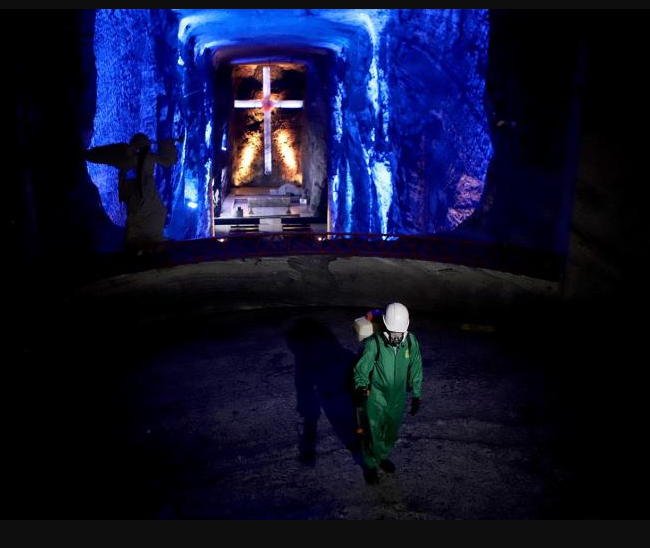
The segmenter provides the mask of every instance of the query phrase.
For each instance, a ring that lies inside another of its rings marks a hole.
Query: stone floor
[[[67,436],[56,437],[59,444],[69,435],[79,467],[66,463],[67,474],[81,474],[69,482],[81,492],[72,505],[94,507],[103,514],[166,518],[406,518],[429,519],[542,517],[553,513],[562,484],[571,474],[552,451],[556,436],[551,396],[544,391],[543,374],[524,356],[501,343],[495,334],[460,331],[415,318],[411,327],[421,341],[425,376],[422,411],[416,417],[406,416],[393,457],[399,471],[393,476],[383,476],[378,487],[365,485],[357,456],[346,447],[345,409],[349,399],[342,389],[345,368],[359,348],[351,325],[357,310],[334,309],[300,310],[243,311],[209,321],[195,332],[167,325],[142,336],[141,342],[129,337],[128,352],[117,339],[103,352],[115,358],[114,371],[104,371],[97,380],[90,360],[83,385],[89,405],[75,410],[84,417],[64,426]],[[300,456],[303,421],[296,409],[298,399],[320,410],[313,462]]]
[[[567,369],[574,359],[552,361],[556,348],[544,334],[524,340],[502,332],[466,331],[432,318],[413,317],[412,330],[421,341],[425,377],[421,411],[416,417],[406,416],[392,457],[398,468],[394,476],[383,475],[378,486],[366,486],[357,455],[346,446],[348,397],[343,390],[345,370],[359,348],[351,322],[364,311],[346,308],[287,308],[215,313],[208,317],[168,316],[159,322],[139,323],[135,313],[119,317],[90,314],[53,322],[54,309],[44,308],[41,316],[31,316],[32,333],[23,332],[13,342],[21,355],[14,358],[23,366],[6,370],[2,396],[5,441],[3,515],[7,517],[192,518],[498,519],[614,516],[619,511],[633,516],[638,499],[616,497],[634,483],[642,457],[628,428],[616,421],[624,414],[620,401],[601,384]],[[297,401],[319,412],[314,459],[310,458]]]

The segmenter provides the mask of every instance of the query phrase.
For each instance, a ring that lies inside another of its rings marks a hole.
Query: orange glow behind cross
[[[275,101],[271,100],[271,85],[270,66],[263,66],[263,100],[235,100],[234,103],[235,108],[262,108],[264,113],[264,172],[266,176],[272,172],[272,153],[271,130],[271,112],[272,108],[282,108],[297,109],[303,107],[303,100],[285,100]]]

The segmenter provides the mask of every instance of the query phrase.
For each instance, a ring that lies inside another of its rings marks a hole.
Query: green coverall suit
[[[369,468],[374,468],[383,460],[387,459],[395,443],[406,405],[406,396],[407,388],[412,390],[412,397],[421,397],[422,375],[422,360],[418,341],[413,334],[406,334],[411,340],[410,352],[406,336],[398,347],[390,346],[384,336],[378,333],[365,339],[363,354],[354,368],[354,378],[355,388],[371,387],[366,404],[367,415],[370,427],[370,437],[367,443],[363,444],[363,457],[365,465]],[[380,347],[378,361],[374,363],[377,356],[377,339]]]

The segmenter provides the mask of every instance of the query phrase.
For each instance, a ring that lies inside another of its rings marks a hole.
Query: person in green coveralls
[[[422,362],[419,344],[415,336],[408,332],[409,320],[409,311],[402,303],[393,303],[388,305],[383,315],[384,331],[366,338],[364,342],[364,352],[354,368],[355,396],[358,404],[365,407],[369,426],[369,435],[362,447],[365,480],[371,484],[379,482],[378,466],[387,473],[395,472],[395,466],[388,458],[397,438],[406,405],[406,394],[409,389],[412,393],[410,414],[414,415],[419,411],[422,383]]]

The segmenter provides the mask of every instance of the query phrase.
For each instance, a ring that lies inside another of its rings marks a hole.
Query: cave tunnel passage
[[[183,291],[195,284],[186,276],[180,282],[166,278],[164,268],[151,271],[158,281],[124,297],[135,308],[104,318],[100,310],[74,318],[62,278],[83,267],[88,256],[81,253],[107,232],[101,214],[112,223],[111,234],[120,222],[114,173],[79,168],[80,130],[70,119],[91,120],[82,133],[101,145],[127,139],[140,129],[157,138],[185,135],[182,161],[159,181],[169,211],[168,235],[177,239],[205,237],[208,229],[205,191],[213,165],[212,147],[221,148],[213,104],[228,93],[203,92],[214,74],[210,39],[223,35],[223,45],[257,24],[257,30],[275,19],[229,19],[234,12],[214,10],[209,15],[218,28],[195,24],[187,34],[178,33],[179,19],[190,24],[194,14],[181,17],[164,10],[98,10],[83,32],[60,33],[52,14],[34,15],[40,35],[61,43],[65,55],[42,71],[31,70],[45,40],[25,42],[21,25],[8,29],[8,49],[18,43],[16,88],[23,111],[37,115],[16,117],[21,128],[33,127],[18,153],[34,160],[17,190],[36,197],[29,204],[28,256],[44,260],[14,271],[23,279],[10,289],[16,303],[4,384],[5,432],[12,443],[3,453],[5,516],[448,516],[645,517],[648,461],[640,449],[645,428],[647,382],[641,382],[644,324],[628,320],[642,308],[646,285],[638,254],[645,251],[645,211],[615,174],[627,164],[629,181],[639,181],[636,166],[611,150],[641,147],[644,141],[627,129],[646,127],[639,122],[643,85],[633,94],[619,85],[643,60],[629,54],[644,51],[637,42],[646,21],[620,21],[617,38],[603,44],[602,37],[613,31],[609,14],[597,34],[598,52],[592,62],[602,80],[587,87],[593,92],[589,125],[603,128],[602,104],[618,102],[631,114],[623,117],[612,108],[610,128],[627,128],[588,136],[575,217],[579,246],[568,265],[581,273],[566,287],[591,304],[573,319],[557,309],[545,318],[528,306],[531,315],[523,322],[496,290],[497,304],[504,307],[526,337],[505,339],[498,335],[439,330],[435,325],[415,322],[413,328],[424,343],[429,380],[420,422],[407,422],[395,459],[400,467],[399,479],[377,495],[362,491],[358,465],[345,452],[324,408],[319,420],[315,469],[297,460],[301,425],[296,409],[296,357],[287,335],[302,316],[325,325],[322,339],[343,354],[351,351],[349,322],[363,311],[217,313],[212,321],[193,323],[194,314],[155,328],[143,326],[142,301],[153,300],[162,322],[185,304],[220,307],[222,295],[234,296],[230,285],[192,298]],[[299,13],[301,34],[328,41],[337,61],[327,73],[337,76],[328,92],[328,195],[333,225],[343,230],[403,230],[411,235],[447,230],[460,218],[472,221],[496,137],[496,168],[478,236],[543,249],[565,250],[571,202],[562,198],[571,188],[563,152],[565,112],[562,88],[575,89],[575,79],[559,85],[558,63],[569,74],[575,73],[566,37],[575,35],[583,22],[571,18],[559,26],[556,15],[394,9],[386,19],[376,10],[289,10],[276,15]],[[440,296],[434,304],[456,311],[485,298],[485,278],[447,285],[436,274],[418,296]],[[320,301],[348,298],[345,306],[369,307],[369,300],[352,304],[359,291],[332,292],[328,276],[307,276],[299,285],[295,273],[286,274],[288,303],[294,286],[317,288]],[[486,37],[490,35],[492,99],[500,97],[490,131],[483,108]],[[409,285],[410,273],[427,273],[421,266],[381,277],[389,290]],[[474,269],[503,287],[522,288],[523,278],[504,284],[503,273]],[[69,83],[35,95],[44,78]],[[395,84],[391,110],[383,109],[387,83]],[[326,18],[353,21],[353,25],[319,27]],[[235,297],[244,302],[261,283],[253,282]],[[383,52],[390,52],[392,73],[381,73]],[[121,289],[124,276],[106,279],[106,286]],[[209,72],[196,69],[206,51],[209,54]],[[440,165],[451,166],[449,179],[436,178]],[[96,87],[72,88],[96,74]],[[73,113],[60,107],[71,100],[83,107]],[[276,266],[258,280],[277,281]],[[381,276],[353,278],[362,287]],[[63,168],[52,185],[52,165]],[[435,272],[466,272],[446,265]],[[261,290],[253,295],[253,306],[261,306]],[[530,84],[522,87],[522,66]],[[377,300],[387,293],[381,288],[372,297]]]
[[[161,199],[167,211],[165,237],[178,241],[214,236],[215,220],[228,215],[257,219],[308,217],[334,232],[419,235],[451,231],[471,217],[480,202],[493,153],[485,94],[490,22],[486,10],[418,10],[356,9],[278,10],[179,9],[175,10],[96,10],[94,40],[97,93],[91,147],[126,141],[138,130],[159,139],[171,136],[181,139],[178,164],[157,174]],[[89,177],[98,189],[105,212],[116,225],[125,226],[125,212],[117,194],[113,167],[88,165]],[[235,101],[264,101],[264,66],[269,70],[270,101],[287,101],[270,109],[236,108]],[[126,31],[135,27],[145,30],[136,36]],[[414,30],[428,28],[426,35]],[[243,194],[258,193],[254,199]]]

